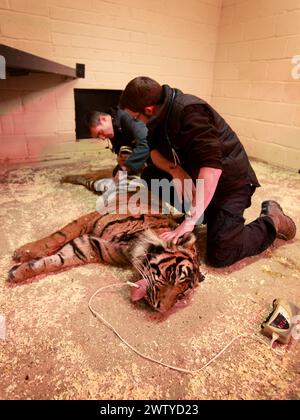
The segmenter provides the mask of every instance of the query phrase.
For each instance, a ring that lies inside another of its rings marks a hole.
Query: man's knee
[[[237,250],[232,249],[228,248],[224,243],[224,246],[215,244],[213,246],[212,244],[208,247],[207,251],[207,255],[206,258],[209,265],[216,268],[222,268],[227,267],[238,261],[238,254]]]
[[[209,266],[217,268],[223,268],[228,266],[232,264],[228,264],[225,260],[217,258],[214,256],[208,254],[207,257],[207,262]]]

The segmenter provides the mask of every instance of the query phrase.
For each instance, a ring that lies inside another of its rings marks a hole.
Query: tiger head
[[[135,283],[136,287],[132,287],[131,294],[132,301],[137,301],[143,298],[156,310],[161,312],[165,312],[172,308],[175,303],[183,298],[203,280],[204,276],[200,273],[195,244],[196,239],[193,233],[188,233],[179,239],[176,245],[169,241],[167,242],[157,236],[155,232],[148,230],[141,236],[131,252],[132,262],[142,278]]]

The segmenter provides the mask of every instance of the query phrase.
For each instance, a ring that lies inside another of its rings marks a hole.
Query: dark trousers
[[[207,262],[214,267],[223,267],[228,266],[246,257],[253,256],[261,253],[272,244],[276,237],[276,230],[271,218],[267,216],[259,217],[250,224],[245,225],[245,220],[243,216],[245,209],[251,206],[251,198],[256,189],[250,185],[244,185],[238,189],[227,192],[222,195],[215,195],[205,212],[204,217],[204,223],[207,224]],[[147,183],[150,189],[151,179],[161,179],[165,178],[170,179],[169,175],[153,166],[149,166],[142,172],[142,177]],[[169,204],[174,204],[172,197]]]

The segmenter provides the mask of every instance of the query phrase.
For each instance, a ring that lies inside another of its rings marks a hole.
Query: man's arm
[[[154,149],[150,153],[152,161],[158,168],[162,170],[171,175],[174,181],[174,186],[176,190],[179,200],[183,196],[186,201],[187,202],[191,203],[193,195],[195,191],[194,185],[192,181],[186,186],[184,181],[191,178],[187,173],[181,166],[177,165],[173,162],[171,162],[162,155],[158,150]]]
[[[211,201],[217,188],[218,182],[222,173],[221,169],[212,168],[208,167],[204,167],[199,170],[198,179],[204,181],[204,197],[198,197],[197,194],[193,194],[193,209],[190,216],[183,221],[174,231],[165,232],[161,236],[163,239],[170,240],[172,239],[175,244],[182,235],[188,232],[192,232],[196,224]]]
[[[152,162],[153,162],[155,166],[172,176],[173,179],[177,179],[179,180],[183,183],[185,179],[191,179],[191,178],[183,168],[179,165],[175,165],[175,163],[170,161],[163,156],[158,150],[152,150],[150,154]]]
[[[132,146],[133,150],[132,154],[125,160],[125,166],[131,169],[135,172],[139,172],[143,167],[149,157],[149,148],[147,140],[147,135],[148,131],[146,125],[139,121],[136,121],[130,117],[129,126],[130,135],[131,139],[136,145]]]
[[[166,239],[173,239],[175,243],[180,236],[184,235],[184,233],[193,231],[196,224],[211,201],[217,188],[218,182],[223,170],[209,167],[204,167],[199,169],[198,179],[204,182],[203,197],[198,197],[196,187],[191,193],[193,197],[192,202],[192,210],[190,215],[176,230],[164,233],[162,237]],[[171,175],[173,179],[178,179],[183,183],[185,179],[190,179],[190,177],[180,166],[176,166],[171,162],[160,154],[157,150],[151,150],[151,158],[154,164],[160,169]]]
[[[195,194],[193,197],[193,209],[191,213],[190,218],[196,224],[199,219],[210,203],[213,197],[217,187],[220,178],[222,173],[221,169],[212,168],[208,167],[204,167],[200,169],[198,176],[198,180],[203,181],[204,183],[203,197],[197,197]],[[203,202],[198,202],[203,198]]]
[[[157,150],[151,150],[150,155],[151,159],[155,166],[171,175],[171,171],[175,169],[175,164],[171,162],[167,159]]]

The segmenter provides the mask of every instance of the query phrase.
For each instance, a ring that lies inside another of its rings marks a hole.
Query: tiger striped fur
[[[153,308],[163,312],[168,310],[181,298],[195,287],[203,278],[199,270],[199,264],[195,247],[195,238],[193,234],[189,234],[179,240],[177,245],[163,241],[158,235],[164,231],[176,227],[178,219],[176,215],[126,214],[101,214],[93,212],[73,222],[46,238],[23,246],[14,252],[14,259],[20,263],[12,268],[9,273],[9,282],[19,283],[38,275],[58,272],[64,269],[90,263],[104,263],[116,265],[132,265],[142,278],[137,283],[138,288],[132,288],[132,300],[136,301],[144,297]]]
[[[95,183],[99,180],[106,178],[109,176],[109,170],[98,170],[100,171],[95,171],[88,173],[83,174],[79,174],[67,175],[62,178],[61,177],[60,183],[67,183],[75,185],[79,185],[83,186],[90,191],[97,193],[98,193],[97,189],[95,187]]]

